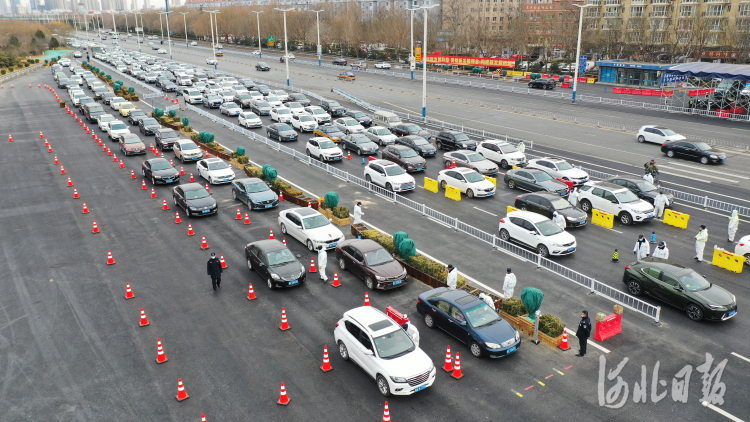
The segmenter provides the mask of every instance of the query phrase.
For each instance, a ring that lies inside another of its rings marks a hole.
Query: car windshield
[[[416,157],[417,155],[417,153],[413,150],[409,149],[405,149],[399,151],[402,158],[407,158]]]
[[[121,123],[114,123],[110,125],[110,129],[113,130],[120,130],[127,129],[127,127],[125,124]]]
[[[676,132],[673,131],[669,129],[663,128],[658,129],[666,136],[669,136],[676,135]]]
[[[412,140],[414,144],[414,145],[419,146],[425,145],[429,145],[429,142],[422,138],[417,138]]]
[[[626,203],[635,202],[639,200],[638,198],[632,191],[628,190],[618,192],[614,192],[615,197],[622,203]]]
[[[312,217],[307,218],[303,220],[303,225],[304,229],[312,229],[325,226],[331,223],[329,221],[325,216],[321,215],[323,214],[319,214]]]
[[[702,143],[695,143],[694,145],[699,149],[703,151],[708,151],[712,149],[708,144]]]
[[[550,199],[553,209],[557,210],[561,210],[565,209],[572,208],[572,206],[570,202],[560,197],[557,197]]]
[[[557,166],[559,170],[566,170],[573,169],[573,166],[571,165],[567,162],[563,161],[564,162],[560,162],[556,163],[556,167]]]
[[[223,100],[217,95],[211,95],[207,96],[207,101],[219,101]]]
[[[285,124],[283,124],[277,126],[277,130],[281,132],[282,131],[292,131],[292,128],[289,126]]]
[[[150,119],[146,119],[142,120],[143,126],[149,126],[158,125],[157,121],[155,119],[149,118]]]
[[[172,166],[169,162],[165,161],[161,161],[163,162],[158,162],[152,163],[152,170],[158,171],[159,170],[163,170],[170,169],[173,167]]]
[[[349,120],[345,120],[345,124],[348,126],[355,126],[360,124],[355,120],[353,119],[347,119]]]
[[[502,153],[507,154],[513,153],[518,151],[518,150],[515,146],[509,145],[502,145],[498,147],[500,149]]]
[[[352,117],[357,118],[362,118],[366,116],[365,113],[361,112],[353,112],[352,115]]]
[[[411,133],[416,132],[418,132],[422,130],[419,126],[413,125],[408,125],[410,126],[405,126],[404,129]]]
[[[220,170],[228,168],[228,166],[225,162],[221,161],[217,161],[215,162],[209,162],[208,165],[209,170]]]
[[[711,283],[704,279],[704,278],[694,271],[690,270],[690,271],[678,276],[677,277],[686,290],[694,292],[707,289],[707,288],[711,287]]]
[[[283,249],[277,251],[267,252],[266,256],[269,266],[273,267],[274,266],[284,265],[285,264],[296,261],[295,256],[287,249]]]
[[[456,141],[463,141],[470,140],[468,136],[465,134],[461,133],[459,134],[455,134],[455,137]]]
[[[127,144],[134,144],[141,143],[141,140],[136,136],[132,137],[125,137],[124,139],[124,143]]]
[[[550,220],[546,220],[538,223],[535,223],[541,235],[546,236],[553,236],[564,231],[556,224]]]
[[[541,172],[539,173],[534,173],[533,176],[535,178],[537,182],[542,182],[550,180],[552,180],[552,177],[546,173]]]
[[[467,157],[470,163],[471,162],[477,162],[485,160],[485,158],[479,154],[468,154]]]
[[[115,120],[113,116],[109,115],[102,115],[99,120],[101,121],[99,122],[109,122]]]
[[[384,128],[380,129],[377,129],[376,132],[377,135],[387,135],[391,134],[389,130]]]
[[[463,175],[469,183],[474,183],[486,180],[481,174],[475,171],[464,173],[463,174]]]
[[[325,140],[323,141],[319,141],[319,145],[321,149],[331,149],[336,148],[336,147],[335,143],[329,140]]]
[[[322,109],[313,109],[310,111],[314,114],[326,114],[326,112]]]
[[[501,320],[501,319],[497,312],[493,311],[486,303],[481,303],[473,307],[464,311],[470,324],[475,328],[493,324]]]
[[[388,166],[384,168],[385,171],[388,176],[395,176],[403,174],[407,173],[406,172],[402,167],[398,166]]]
[[[378,355],[381,359],[392,359],[411,352],[416,349],[416,346],[403,329],[398,329],[390,333],[374,338],[375,347]]]
[[[291,110],[285,108],[283,109],[279,109],[277,110],[277,114],[281,115],[286,114],[291,114]]]
[[[260,62],[259,61],[258,66],[263,67],[268,67],[268,65],[264,62]]]
[[[394,259],[388,251],[383,248],[380,248],[369,252],[365,252],[365,258],[369,266],[376,266],[384,264],[393,261]]]
[[[399,122],[400,120],[400,118],[396,116],[391,116],[393,117],[388,117],[387,121],[390,122]]]
[[[277,97],[273,96],[267,96],[266,99],[266,101],[270,103],[271,102],[281,102]]]
[[[646,192],[656,191],[657,189],[652,183],[645,181],[641,181],[636,183],[638,187],[641,191]]]
[[[255,182],[251,183],[245,183],[244,185],[248,193],[256,193],[265,191],[269,190],[269,188],[267,184],[263,182]]]
[[[260,102],[256,104],[258,105],[257,106],[261,108],[270,108],[270,104],[266,102]]]
[[[287,107],[291,109],[300,109],[304,107],[300,104],[296,102],[289,102],[291,103],[287,103]]]
[[[209,196],[209,193],[204,189],[206,188],[201,188],[199,189],[187,191],[185,192],[185,196],[187,200],[198,199],[205,198]]]
[[[225,108],[234,109],[239,108],[239,106],[237,104],[233,103],[224,103],[226,104]]]
[[[300,122],[302,122],[315,121],[315,120],[312,116],[304,115],[299,117]]]
[[[182,150],[187,150],[198,149],[197,145],[194,143],[190,142],[186,142],[181,144]]]
[[[340,107],[340,104],[338,102],[332,101],[328,103],[328,106],[331,107]]]
[[[361,135],[357,135],[359,136],[351,136],[351,141],[355,143],[362,144],[370,142],[369,138],[366,138],[368,137]]]

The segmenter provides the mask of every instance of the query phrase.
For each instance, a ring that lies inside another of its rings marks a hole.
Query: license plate
[[[648,213],[647,218],[653,218],[654,216],[654,214],[652,213],[650,214],[649,215]]]
[[[719,160],[723,162],[724,161],[725,161],[724,157],[723,159]]]
[[[209,210],[202,210],[202,213],[208,213],[211,211]]]
[[[393,284],[394,285],[402,284],[401,283],[402,281],[400,280],[396,280],[398,281],[394,281]]]
[[[581,221],[583,222],[579,222],[579,225],[583,225],[586,224],[586,221]]]
[[[333,160],[338,160],[342,158],[343,157],[333,157]]]
[[[419,171],[423,170],[423,168],[417,168],[417,171]]]
[[[266,207],[264,208],[269,208],[273,205],[270,204],[268,204],[264,206]]]
[[[510,354],[514,352],[514,350],[515,352],[517,348],[518,347],[514,346],[510,348],[509,348],[506,353],[506,354]]]
[[[414,391],[415,392],[417,392],[425,389],[427,387],[425,386],[419,386],[421,387],[417,387]]]
[[[495,172],[496,171],[492,170],[488,172],[491,174],[494,174]]]
[[[405,189],[409,189],[412,188],[412,185],[408,184],[410,185],[406,185],[405,188]]]
[[[166,183],[171,183],[175,180],[166,180]]]
[[[297,280],[292,280],[294,281],[289,281],[288,284],[290,286],[298,284],[299,281]]]
[[[222,179],[225,181],[230,181],[230,178],[224,178],[226,179]]]
[[[333,242],[335,243],[332,243],[328,246],[333,247],[337,246],[337,242]]]
[[[572,247],[568,249],[567,252],[571,252],[575,250],[575,247]]]
[[[734,316],[736,314],[736,310],[731,311],[728,315],[730,317]]]

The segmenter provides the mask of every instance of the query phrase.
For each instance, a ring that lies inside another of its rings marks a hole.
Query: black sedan
[[[409,172],[421,171],[426,170],[426,162],[424,158],[420,156],[412,149],[403,145],[389,145],[382,150],[381,154],[383,159],[397,163],[405,170]]]
[[[403,123],[391,127],[391,132],[399,137],[413,135],[420,136],[426,139],[430,136],[429,133],[417,125],[410,123]]]
[[[198,183],[188,183],[173,187],[173,200],[175,205],[183,208],[189,217],[217,214],[218,210],[217,202],[205,188],[204,186]]]
[[[287,101],[283,101],[286,102],[296,102],[300,103],[303,107],[307,107],[311,105],[311,103],[309,99],[303,94],[299,93],[289,93]]]
[[[243,178],[232,181],[232,196],[235,200],[239,200],[243,202],[252,210],[273,208],[279,205],[279,198],[277,194],[269,188],[265,182],[257,178]]]
[[[264,85],[260,85],[256,86],[255,90],[259,92],[264,96],[268,96],[271,92],[271,90],[268,86]]]
[[[255,67],[256,71],[270,71],[270,67],[264,62],[258,62]]]
[[[694,321],[709,320],[722,321],[735,317],[737,310],[737,305],[735,296],[726,290],[708,281],[694,270],[673,262],[659,258],[647,257],[638,262],[631,263],[626,266],[623,277],[623,281],[627,286],[628,292],[634,296],[646,294],[686,312],[687,316]]]
[[[537,79],[529,82],[528,85],[529,88],[538,88],[546,90],[555,89],[556,85],[555,81],[551,79]]]
[[[378,150],[378,145],[371,140],[365,135],[361,133],[353,133],[355,134],[346,135],[340,139],[340,144],[343,150],[352,150],[356,151],[358,155],[365,155],[376,154]]]
[[[141,110],[136,109],[131,111],[128,114],[128,122],[132,125],[138,125],[140,121],[141,120],[147,118],[147,116],[145,112]]]
[[[100,100],[102,99],[104,94],[107,93],[112,92],[107,89],[108,88],[102,87],[101,88],[97,88],[93,90],[93,98],[96,100]]]
[[[514,207],[524,211],[531,211],[545,216],[551,220],[555,211],[566,219],[566,227],[580,227],[587,224],[587,213],[579,208],[572,205],[565,199],[554,193],[542,192],[531,193],[520,195],[516,197]]]
[[[333,65],[343,66],[347,66],[348,62],[346,59],[334,59],[332,62]]]
[[[398,137],[394,143],[407,146],[413,149],[420,155],[424,157],[434,157],[437,151],[434,145],[423,137],[415,135]]]
[[[267,126],[267,136],[272,139],[277,139],[280,141],[294,141],[298,140],[298,134],[292,127],[287,124],[283,123],[275,123]]]
[[[419,294],[417,302],[417,309],[428,328],[440,328],[458,340],[467,344],[472,355],[478,357],[487,356],[491,358],[498,358],[505,357],[517,351],[521,344],[520,335],[517,330],[501,317],[481,299],[463,290],[451,290],[445,287],[441,287]]]
[[[161,128],[161,126],[156,119],[152,118],[144,118],[139,121],[139,129],[143,134],[148,135],[155,135],[156,131]]]
[[[655,200],[659,193],[659,189],[651,183],[645,180],[638,178],[627,178],[618,177],[605,180],[608,182],[625,187],[635,193],[639,198],[644,200],[653,205]],[[664,194],[667,198],[667,203],[664,207],[671,207],[674,199],[673,195],[665,192]]]
[[[532,192],[536,192],[540,191],[556,193],[561,196],[568,196],[568,186],[564,183],[556,180],[542,170],[530,169],[514,169],[509,171],[505,174],[504,181],[511,190],[516,188]]]
[[[177,89],[177,85],[174,83],[170,81],[167,82],[162,84],[160,89],[164,92],[175,92]]]
[[[167,184],[179,182],[180,178],[179,171],[178,172],[166,158],[154,158],[144,161],[142,164],[142,175],[146,178],[150,178],[153,186],[158,183]]]
[[[361,125],[365,128],[369,128],[372,124],[372,118],[364,112],[360,111],[349,110],[344,115],[354,118]]]
[[[156,131],[155,137],[155,142],[158,149],[165,150],[172,150],[174,144],[179,138],[177,132],[170,128],[161,128]]]
[[[260,277],[265,278],[269,289],[274,289],[277,287],[288,287],[299,286],[305,283],[306,279],[306,269],[283,243],[277,240],[263,240],[247,244],[245,248],[245,254],[248,268],[257,272]]]
[[[703,164],[714,163],[723,163],[726,159],[726,154],[715,149],[703,142],[677,141],[671,141],[662,145],[661,150],[664,153],[670,158],[681,158],[698,161]]]

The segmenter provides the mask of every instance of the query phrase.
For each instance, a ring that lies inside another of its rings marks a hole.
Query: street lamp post
[[[178,12],[183,15],[184,25],[185,35],[186,47],[190,47],[189,46],[187,35],[186,18],[185,14],[186,15],[190,13],[189,12]]]
[[[286,71],[287,88],[291,87],[290,86],[289,73],[289,67],[288,46],[287,35],[286,16],[286,12],[294,10],[295,9],[283,9],[275,8],[274,10],[280,11],[283,13],[284,19],[284,59]]]
[[[581,39],[583,16],[583,12],[584,8],[589,7],[594,5],[590,4],[582,5],[572,4],[579,8],[580,12],[578,28],[577,48],[576,51],[576,64],[574,72],[573,92],[572,97],[572,102],[574,105],[576,98],[577,86],[578,80],[580,61],[580,55]]]
[[[112,17],[113,23],[113,32],[116,33],[117,33],[116,26],[115,17],[115,13],[113,10],[109,12]]]
[[[172,54],[171,45],[171,41],[169,25],[169,13],[168,11],[166,12],[157,12],[160,16],[160,24],[161,22],[161,16],[166,14],[165,19],[167,26],[167,31],[168,45],[170,57],[170,61],[171,60],[173,59]],[[163,31],[162,33],[162,38],[163,36]]]
[[[210,19],[211,28],[212,42],[212,47],[213,55],[215,70],[217,70],[217,65],[215,49],[215,40],[214,35],[213,20],[212,18],[215,13],[219,13],[219,11],[218,10],[212,11],[207,11],[205,10],[203,11],[209,13]]]
[[[139,52],[141,52],[141,42],[138,33],[138,15],[141,15],[141,33],[143,29],[142,27],[143,23],[142,17],[143,13],[141,12],[134,12],[133,14],[135,15],[136,21],[135,26],[137,41],[139,49]]]
[[[409,61],[411,73],[411,80],[415,79],[414,78],[415,59],[414,54],[414,11],[419,9],[419,7],[409,9],[405,9],[410,11],[411,16],[410,20],[411,30],[411,44],[409,56]]]
[[[125,17],[126,23],[126,30],[125,37],[127,38],[129,34],[129,32],[128,19],[127,19],[129,12],[125,11],[120,12],[123,13]]]
[[[160,17],[160,23],[161,39],[163,42],[163,26],[162,19],[161,17],[164,12],[158,12],[158,13]]]
[[[262,11],[251,11],[256,14],[258,31],[258,43],[259,53],[259,57],[262,58],[261,39],[260,30],[259,15],[264,12]]]
[[[440,4],[434,4],[429,6],[422,6],[419,8],[424,9],[424,26],[422,51],[421,51],[423,62],[423,79],[422,112],[423,118],[426,122],[426,93],[427,71],[426,67],[427,45],[427,16],[428,9],[438,6]]]
[[[320,32],[319,17],[319,13],[323,12],[325,10],[320,10],[318,11],[312,11],[310,12],[316,13],[317,25],[317,53],[319,64],[319,66],[322,66],[322,62],[321,58],[322,54],[322,47],[320,43]]]

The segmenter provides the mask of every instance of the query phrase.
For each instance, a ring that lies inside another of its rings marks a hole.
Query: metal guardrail
[[[42,63],[38,63],[30,66],[21,70],[10,73],[0,77],[0,83],[4,83],[22,76],[29,74],[42,68],[45,65]]]

